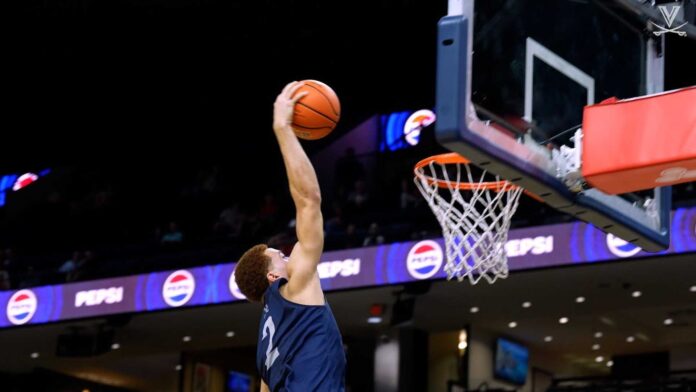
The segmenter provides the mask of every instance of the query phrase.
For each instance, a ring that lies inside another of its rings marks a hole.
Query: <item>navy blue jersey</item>
[[[328,304],[317,306],[302,305],[291,302],[282,297],[278,289],[288,281],[282,278],[271,284],[264,295],[264,308],[259,331],[257,350],[257,369],[272,392],[343,392],[346,361],[341,337],[338,327]]]

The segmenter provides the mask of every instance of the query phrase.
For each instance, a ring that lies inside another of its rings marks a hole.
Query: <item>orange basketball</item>
[[[292,126],[297,137],[308,140],[314,140],[322,138],[326,136],[335,128],[340,117],[340,103],[338,98],[334,91],[327,85],[321,82],[314,80],[304,80],[302,87],[297,90],[296,94],[303,92],[308,92],[308,94],[299,100],[295,106]]]

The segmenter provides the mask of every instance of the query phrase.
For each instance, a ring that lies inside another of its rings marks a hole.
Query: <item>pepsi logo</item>
[[[642,249],[622,239],[611,234],[607,234],[607,246],[610,252],[615,255],[619,257],[630,257],[635,255],[641,251]]]
[[[554,246],[554,236],[538,236],[533,238],[522,238],[509,240],[505,245],[505,251],[508,257],[515,257],[524,256],[530,253],[536,255],[549,254],[553,252]]]
[[[435,114],[431,110],[423,109],[415,112],[408,118],[404,126],[404,138],[409,144],[414,146],[418,144],[420,136],[421,130],[435,122],[436,118]]]
[[[322,262],[318,264],[317,269],[320,279],[327,279],[334,278],[338,276],[346,277],[359,275],[361,262],[360,258],[353,258],[349,259]]]
[[[104,304],[117,304],[123,302],[124,288],[122,287],[112,287],[108,288],[103,288],[77,292],[75,296],[75,307],[90,306],[96,306]]]
[[[236,282],[235,277],[234,271],[233,271],[230,276],[229,283],[229,289],[231,293],[235,298],[242,299],[246,299],[246,297],[240,290]]]
[[[33,173],[26,173],[20,176],[19,176],[13,186],[13,191],[17,191],[22,189],[30,185],[38,179],[37,175]]]
[[[34,315],[38,307],[38,303],[37,298],[33,291],[29,290],[20,290],[13,294],[10,298],[7,305],[7,317],[10,322],[15,325],[20,325],[28,323]]]
[[[178,307],[187,303],[193,296],[195,289],[195,280],[192,274],[185,270],[179,270],[170,274],[164,282],[162,290],[163,299],[169,306]]]
[[[419,242],[411,248],[407,257],[407,268],[409,273],[416,279],[427,279],[433,276],[439,271],[443,261],[443,250],[437,242],[430,240],[425,240]]]

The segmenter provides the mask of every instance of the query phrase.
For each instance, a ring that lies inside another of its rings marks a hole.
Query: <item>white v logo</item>
[[[658,7],[664,18],[669,28],[670,27],[671,29],[672,24],[678,13],[680,8],[680,6],[672,6],[671,10],[667,11],[667,6],[663,5],[662,5]]]

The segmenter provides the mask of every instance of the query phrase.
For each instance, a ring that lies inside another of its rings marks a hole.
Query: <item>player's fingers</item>
[[[295,94],[297,90],[303,86],[304,86],[304,83],[300,82],[296,82],[296,84],[290,88],[289,92],[288,90],[288,95],[290,98],[294,97]]]
[[[305,91],[303,92],[301,92],[293,97],[291,101],[293,105],[294,104],[297,103],[300,99],[309,94],[309,92]]]
[[[282,89],[281,95],[286,96],[293,86],[297,84],[299,82],[294,81],[289,83]]]

